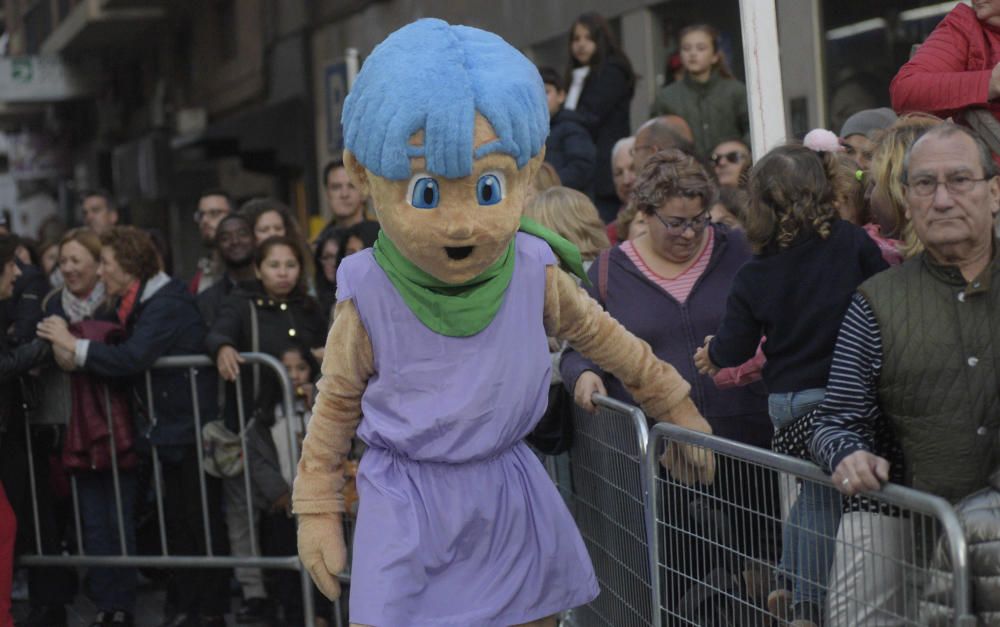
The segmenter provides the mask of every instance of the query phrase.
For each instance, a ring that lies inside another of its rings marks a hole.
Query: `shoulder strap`
[[[251,297],[248,301],[250,309],[251,335],[251,348],[252,352],[259,352],[259,327],[257,310]],[[260,368],[259,364],[253,364],[253,377],[255,400],[260,388]]]
[[[601,251],[598,261],[598,290],[602,305],[606,304],[607,298],[608,268],[611,248]]]

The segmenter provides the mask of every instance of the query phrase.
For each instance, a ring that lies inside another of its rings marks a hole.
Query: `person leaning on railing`
[[[963,127],[945,123],[929,129],[907,152],[903,177],[906,199],[916,233],[927,250],[862,284],[852,300],[839,332],[825,399],[820,408],[810,448],[816,461],[832,474],[833,483],[845,495],[878,490],[890,477],[890,461],[874,453],[883,421],[888,424],[902,450],[902,482],[954,502],[986,486],[1000,456],[1000,388],[996,379],[1000,356],[1000,327],[995,320],[1000,307],[1000,262],[992,228],[1000,203],[1000,183],[990,153],[983,143]],[[861,568],[853,581],[846,581],[856,613],[890,599],[889,591],[902,589],[903,583],[888,576],[866,582]],[[995,577],[973,588],[999,593]],[[899,528],[880,535],[898,538],[906,521],[898,521]],[[861,624],[860,614],[846,618],[844,624]],[[848,545],[864,544],[865,538],[847,538]],[[873,595],[860,600],[858,594]]]
[[[117,300],[116,318],[125,328],[125,339],[117,346],[77,338],[70,333],[65,319],[51,315],[40,324],[38,336],[52,342],[58,363],[66,369],[78,368],[101,376],[131,378],[137,397],[145,401],[135,412],[156,420],[143,433],[156,448],[162,466],[164,509],[166,516],[168,548],[171,555],[204,555],[207,549],[202,522],[201,499],[191,494],[199,486],[198,451],[195,446],[194,402],[199,402],[202,420],[210,420],[214,413],[213,392],[201,386],[209,377],[197,377],[198,399],[193,398],[188,370],[155,370],[150,374],[151,392],[147,397],[145,374],[159,358],[170,355],[188,355],[201,352],[205,331],[196,303],[184,283],[161,272],[155,245],[145,232],[137,228],[115,226],[102,234],[100,275],[108,295]],[[224,570],[208,569],[174,572],[178,614],[164,625],[183,625],[201,618],[201,625],[223,625],[228,603],[228,578]],[[221,517],[211,509],[219,504],[220,494],[216,479],[205,477],[211,522],[220,523]],[[132,625],[132,617],[122,610],[110,616],[99,616],[94,625]],[[212,538],[221,539],[225,530],[213,530]]]
[[[51,351],[46,343],[38,340],[17,347],[11,346],[5,333],[0,333],[0,450],[4,467],[10,462],[10,446],[23,447],[23,427],[20,440],[12,440],[18,433],[8,428],[22,421],[23,417],[18,415],[18,401],[19,395],[17,378],[51,358]],[[0,627],[14,627],[10,612],[13,559],[17,527],[17,522],[4,488],[8,478],[5,472],[4,481],[0,483]],[[16,237],[9,235],[0,235],[0,304],[6,305],[13,292],[13,284],[21,273],[14,260],[14,253],[17,243]],[[30,521],[26,519],[21,522],[22,526]]]
[[[275,373],[264,367],[244,365],[240,352],[262,352],[278,358],[290,343],[310,351],[323,346],[327,327],[327,313],[307,294],[305,256],[296,239],[288,236],[274,236],[264,240],[255,251],[254,264],[259,280],[236,287],[220,306],[203,348],[215,360],[220,377],[229,382],[240,376],[244,422],[240,425],[235,385],[227,385],[224,415],[225,425],[234,434],[260,427],[268,429],[275,423],[274,407],[281,401],[280,383]],[[226,517],[232,553],[238,557],[252,554],[250,526],[244,477],[240,475],[223,479]],[[235,571],[245,597],[238,615],[241,621],[257,617],[270,618],[276,609],[267,594],[258,570],[242,568]],[[290,495],[284,493],[285,506]],[[262,505],[280,507],[270,502]],[[254,467],[252,458],[247,465]]]
[[[44,413],[69,413],[54,417],[68,422],[62,455],[62,464],[75,475],[83,535],[83,550],[90,555],[113,555],[121,553],[121,533],[128,551],[135,554],[134,506],[137,481],[134,470],[136,459],[131,415],[123,391],[108,386],[107,381],[85,372],[65,376],[56,367],[44,372],[41,378],[42,392],[46,399],[65,398],[63,403],[42,404]],[[58,245],[58,265],[65,284],[46,296],[41,303],[45,314],[65,319],[76,337],[121,334],[115,309],[107,302],[105,287],[99,276],[101,249],[100,237],[88,228],[72,229],[64,235]],[[111,618],[116,610],[134,614],[136,598],[136,570],[129,568],[91,568],[88,575],[90,596],[101,614]],[[104,404],[105,389],[108,395],[108,406],[119,410],[111,412],[117,421],[112,437],[114,441],[124,529],[118,530],[115,485]]]

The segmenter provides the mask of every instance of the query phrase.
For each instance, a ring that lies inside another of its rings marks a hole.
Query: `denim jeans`
[[[789,513],[782,532],[782,555],[779,570],[792,589],[794,605],[809,601],[822,609],[826,593],[828,579],[834,556],[836,535],[842,511],[841,497],[835,489],[803,479],[799,495]],[[825,388],[814,388],[792,393],[772,394],[768,397],[769,413],[776,430],[787,427],[819,407],[825,395]]]
[[[76,480],[86,553],[90,555],[121,555],[121,549],[113,477],[111,471],[81,472],[76,475]],[[90,568],[88,573],[91,595],[98,610],[108,611],[121,610],[134,614],[136,598],[136,568]],[[119,478],[126,550],[129,555],[136,555],[134,505],[136,486],[136,476],[134,472],[120,471]]]
[[[768,394],[768,407],[773,426],[777,430],[787,426],[819,407],[825,396],[825,388],[812,388],[797,392]]]

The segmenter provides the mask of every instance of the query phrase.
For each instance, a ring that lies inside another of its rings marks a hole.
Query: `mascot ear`
[[[543,144],[539,153],[526,164],[524,169],[527,176],[525,179],[530,184],[545,159],[546,148]]]
[[[370,190],[368,175],[366,169],[354,156],[350,150],[345,149],[343,153],[343,161],[347,172],[352,184],[360,191],[363,196],[370,196]]]

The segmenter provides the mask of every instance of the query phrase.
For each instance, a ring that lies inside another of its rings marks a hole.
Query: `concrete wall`
[[[192,20],[193,32],[192,101],[204,105],[211,115],[230,110],[260,97],[266,85],[264,62],[264,14],[261,0],[240,0],[235,2],[236,22],[236,53],[229,59],[222,58],[219,51],[218,38],[219,29],[210,3],[205,3],[202,16]]]

